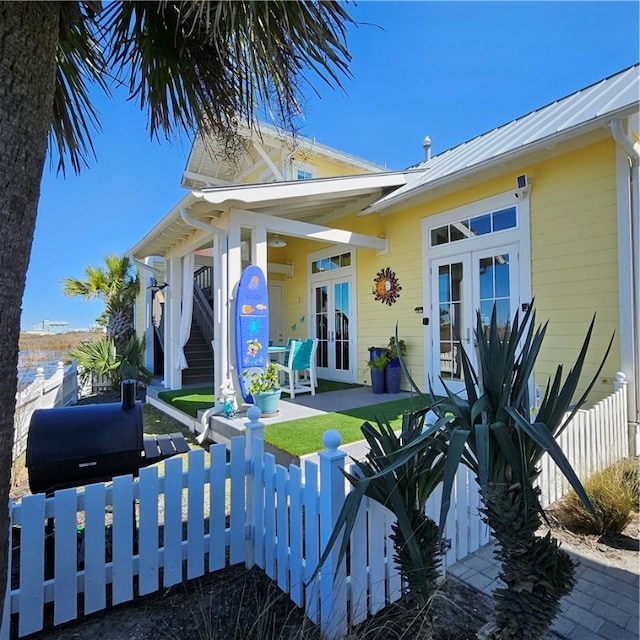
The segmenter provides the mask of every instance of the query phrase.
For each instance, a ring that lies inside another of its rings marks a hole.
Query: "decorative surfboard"
[[[235,315],[235,354],[241,395],[247,403],[251,401],[251,395],[246,391],[247,384],[242,372],[252,369],[264,370],[268,363],[269,317],[268,302],[268,291],[265,277],[261,268],[255,265],[251,265],[244,270],[239,281],[236,298]]]

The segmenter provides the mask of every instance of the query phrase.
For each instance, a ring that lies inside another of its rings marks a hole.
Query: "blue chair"
[[[317,385],[315,366],[315,357],[318,344],[318,339],[308,339],[303,342],[292,340],[286,364],[277,364],[278,368],[285,374],[285,379],[282,385],[282,391],[289,394],[292,399],[295,398],[296,393],[310,393],[315,396],[315,388]]]

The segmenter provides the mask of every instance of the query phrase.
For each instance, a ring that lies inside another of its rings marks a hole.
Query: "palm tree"
[[[69,164],[77,173],[93,154],[90,131],[100,124],[89,97],[89,88],[93,83],[106,91],[109,78],[127,86],[131,95],[149,115],[150,134],[155,137],[197,128],[230,135],[240,124],[253,124],[258,106],[279,117],[289,127],[300,110],[297,98],[302,81],[317,77],[337,88],[350,60],[345,41],[345,28],[352,21],[338,2],[271,0],[267,2],[168,2],[113,2],[103,9],[98,0],[60,2],[0,2],[0,144],[3,165],[0,177],[0,420],[0,504],[8,504],[21,304],[34,231],[42,174],[47,152],[58,151],[58,166],[63,172]],[[7,509],[0,509],[0,594],[5,595],[8,540]]]
[[[105,309],[96,322],[106,327],[106,332],[113,340],[116,346],[125,344],[134,333],[133,312],[135,301],[139,288],[139,282],[133,265],[128,257],[110,254],[105,257],[105,268],[88,265],[85,268],[85,279],[66,278],[63,282],[63,293],[68,296],[79,296],[88,301],[98,299],[104,302]]]

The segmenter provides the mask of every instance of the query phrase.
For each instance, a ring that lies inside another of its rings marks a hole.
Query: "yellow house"
[[[270,127],[247,137],[234,153],[225,157],[218,142],[197,138],[182,179],[189,192],[130,252],[139,264],[145,263],[148,283],[138,307],[138,330],[149,335],[156,281],[166,276],[162,363],[165,387],[182,387],[181,350],[193,321],[181,317],[180,308],[189,309],[190,283],[198,267],[211,268],[213,377],[216,388],[230,384],[234,374],[228,328],[235,287],[245,264],[258,264],[268,276],[270,300],[270,339],[275,343],[302,337],[318,338],[317,370],[320,378],[368,383],[368,347],[385,346],[397,327],[408,348],[407,361],[419,386],[443,376],[451,387],[462,387],[458,344],[473,346],[476,309],[485,321],[495,303],[502,324],[535,301],[538,322],[549,320],[548,332],[533,383],[542,387],[558,364],[572,365],[594,312],[597,316],[583,387],[615,331],[615,346],[592,393],[592,401],[609,394],[617,372],[626,374],[631,422],[638,423],[640,306],[640,236],[638,178],[640,73],[637,65],[433,157],[425,139],[425,161],[404,171],[388,171],[305,138],[289,139]]]

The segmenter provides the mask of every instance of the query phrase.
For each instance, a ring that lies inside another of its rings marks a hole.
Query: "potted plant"
[[[279,381],[279,371],[277,366],[274,362],[270,362],[264,370],[255,368],[244,371],[243,375],[247,381],[247,391],[252,397],[254,404],[261,409],[263,415],[273,414],[277,412],[281,393],[281,389]]]
[[[397,341],[393,335],[389,340],[386,350],[389,361],[385,371],[385,381],[387,393],[400,393],[401,370],[399,356],[406,356],[406,345],[405,341],[401,339]]]
[[[371,371],[372,392],[378,394],[385,392],[385,370],[389,361],[386,348],[382,347],[370,347],[369,350],[370,357],[367,364]]]

